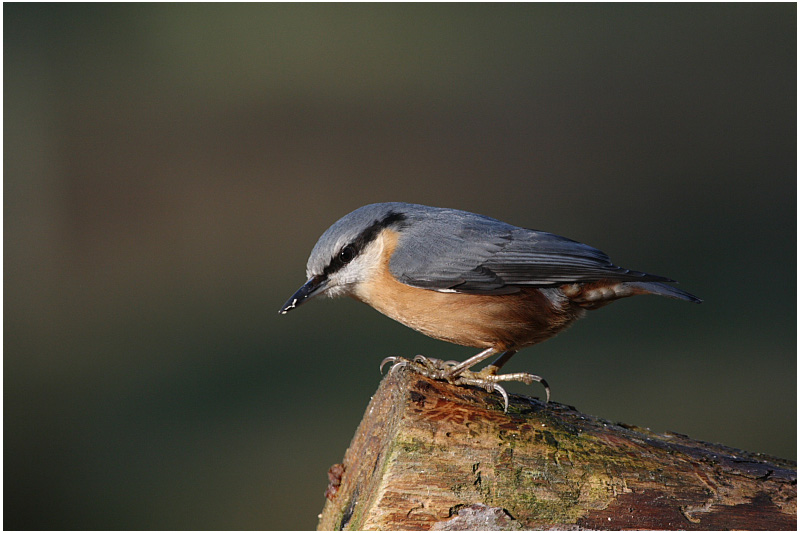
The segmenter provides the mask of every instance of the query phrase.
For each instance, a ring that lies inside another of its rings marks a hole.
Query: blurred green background
[[[518,354],[506,368],[546,375],[556,400],[597,416],[792,459],[796,457],[796,10],[795,4],[632,5],[284,4],[74,5],[4,4],[4,528],[9,529],[312,529],[323,506],[327,467],[340,461],[380,377],[377,364],[390,353],[464,359],[475,351],[426,338],[351,300],[313,302],[284,317],[276,311],[305,280],[305,261],[318,236],[336,219],[366,203],[393,200],[459,208],[571,237],[604,250],[621,266],[673,277],[706,301],[701,307],[661,298],[634,298],[595,312],[564,335]],[[512,390],[542,396],[542,388],[518,386]]]

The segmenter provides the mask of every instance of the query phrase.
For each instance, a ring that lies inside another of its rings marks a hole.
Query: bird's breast
[[[398,233],[387,228],[379,235],[377,244],[381,246],[380,261],[365,280],[360,283],[353,292],[354,297],[368,304],[383,314],[431,337],[462,345],[482,348],[517,349],[543,341],[561,331],[582,314],[582,310],[573,306],[558,288],[521,288],[518,292],[500,295],[486,295],[436,291],[409,286],[396,280],[389,270],[389,261],[397,245]]]

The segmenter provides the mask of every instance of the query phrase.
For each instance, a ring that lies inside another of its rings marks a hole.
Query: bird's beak
[[[327,287],[328,283],[328,279],[322,276],[314,276],[307,281],[304,285],[297,290],[294,294],[282,307],[279,311],[280,314],[284,314],[298,306],[312,297],[323,292]]]

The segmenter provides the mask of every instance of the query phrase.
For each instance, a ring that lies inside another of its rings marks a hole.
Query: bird
[[[418,355],[411,360],[397,356],[386,357],[380,365],[406,366],[425,376],[462,386],[475,386],[500,393],[508,410],[508,396],[500,382],[520,381],[529,385],[536,381],[544,385],[549,403],[551,389],[543,377],[525,372],[497,374],[516,352],[555,336],[587,313],[624,297],[652,294],[700,304],[701,299],[672,285],[673,279],[615,266],[607,255],[594,247],[551,233],[518,227],[487,216],[461,210],[398,202],[366,204],[339,219],[323,233],[311,251],[306,268],[307,280],[278,311],[284,315],[317,295],[353,297],[389,317],[432,338],[482,350],[463,362],[447,361]],[[470,369],[493,356],[498,358],[478,372]]]

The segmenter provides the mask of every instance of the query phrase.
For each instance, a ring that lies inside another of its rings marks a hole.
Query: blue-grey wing
[[[544,287],[576,282],[584,282],[606,279],[626,281],[672,281],[663,277],[624,269],[613,265],[606,254],[590,246],[549,233],[519,228],[490,218],[459,211],[450,211],[439,217],[429,217],[406,228],[401,237],[390,262],[391,273],[400,281],[411,286],[439,290],[487,294],[498,294],[518,291],[521,286]]]

